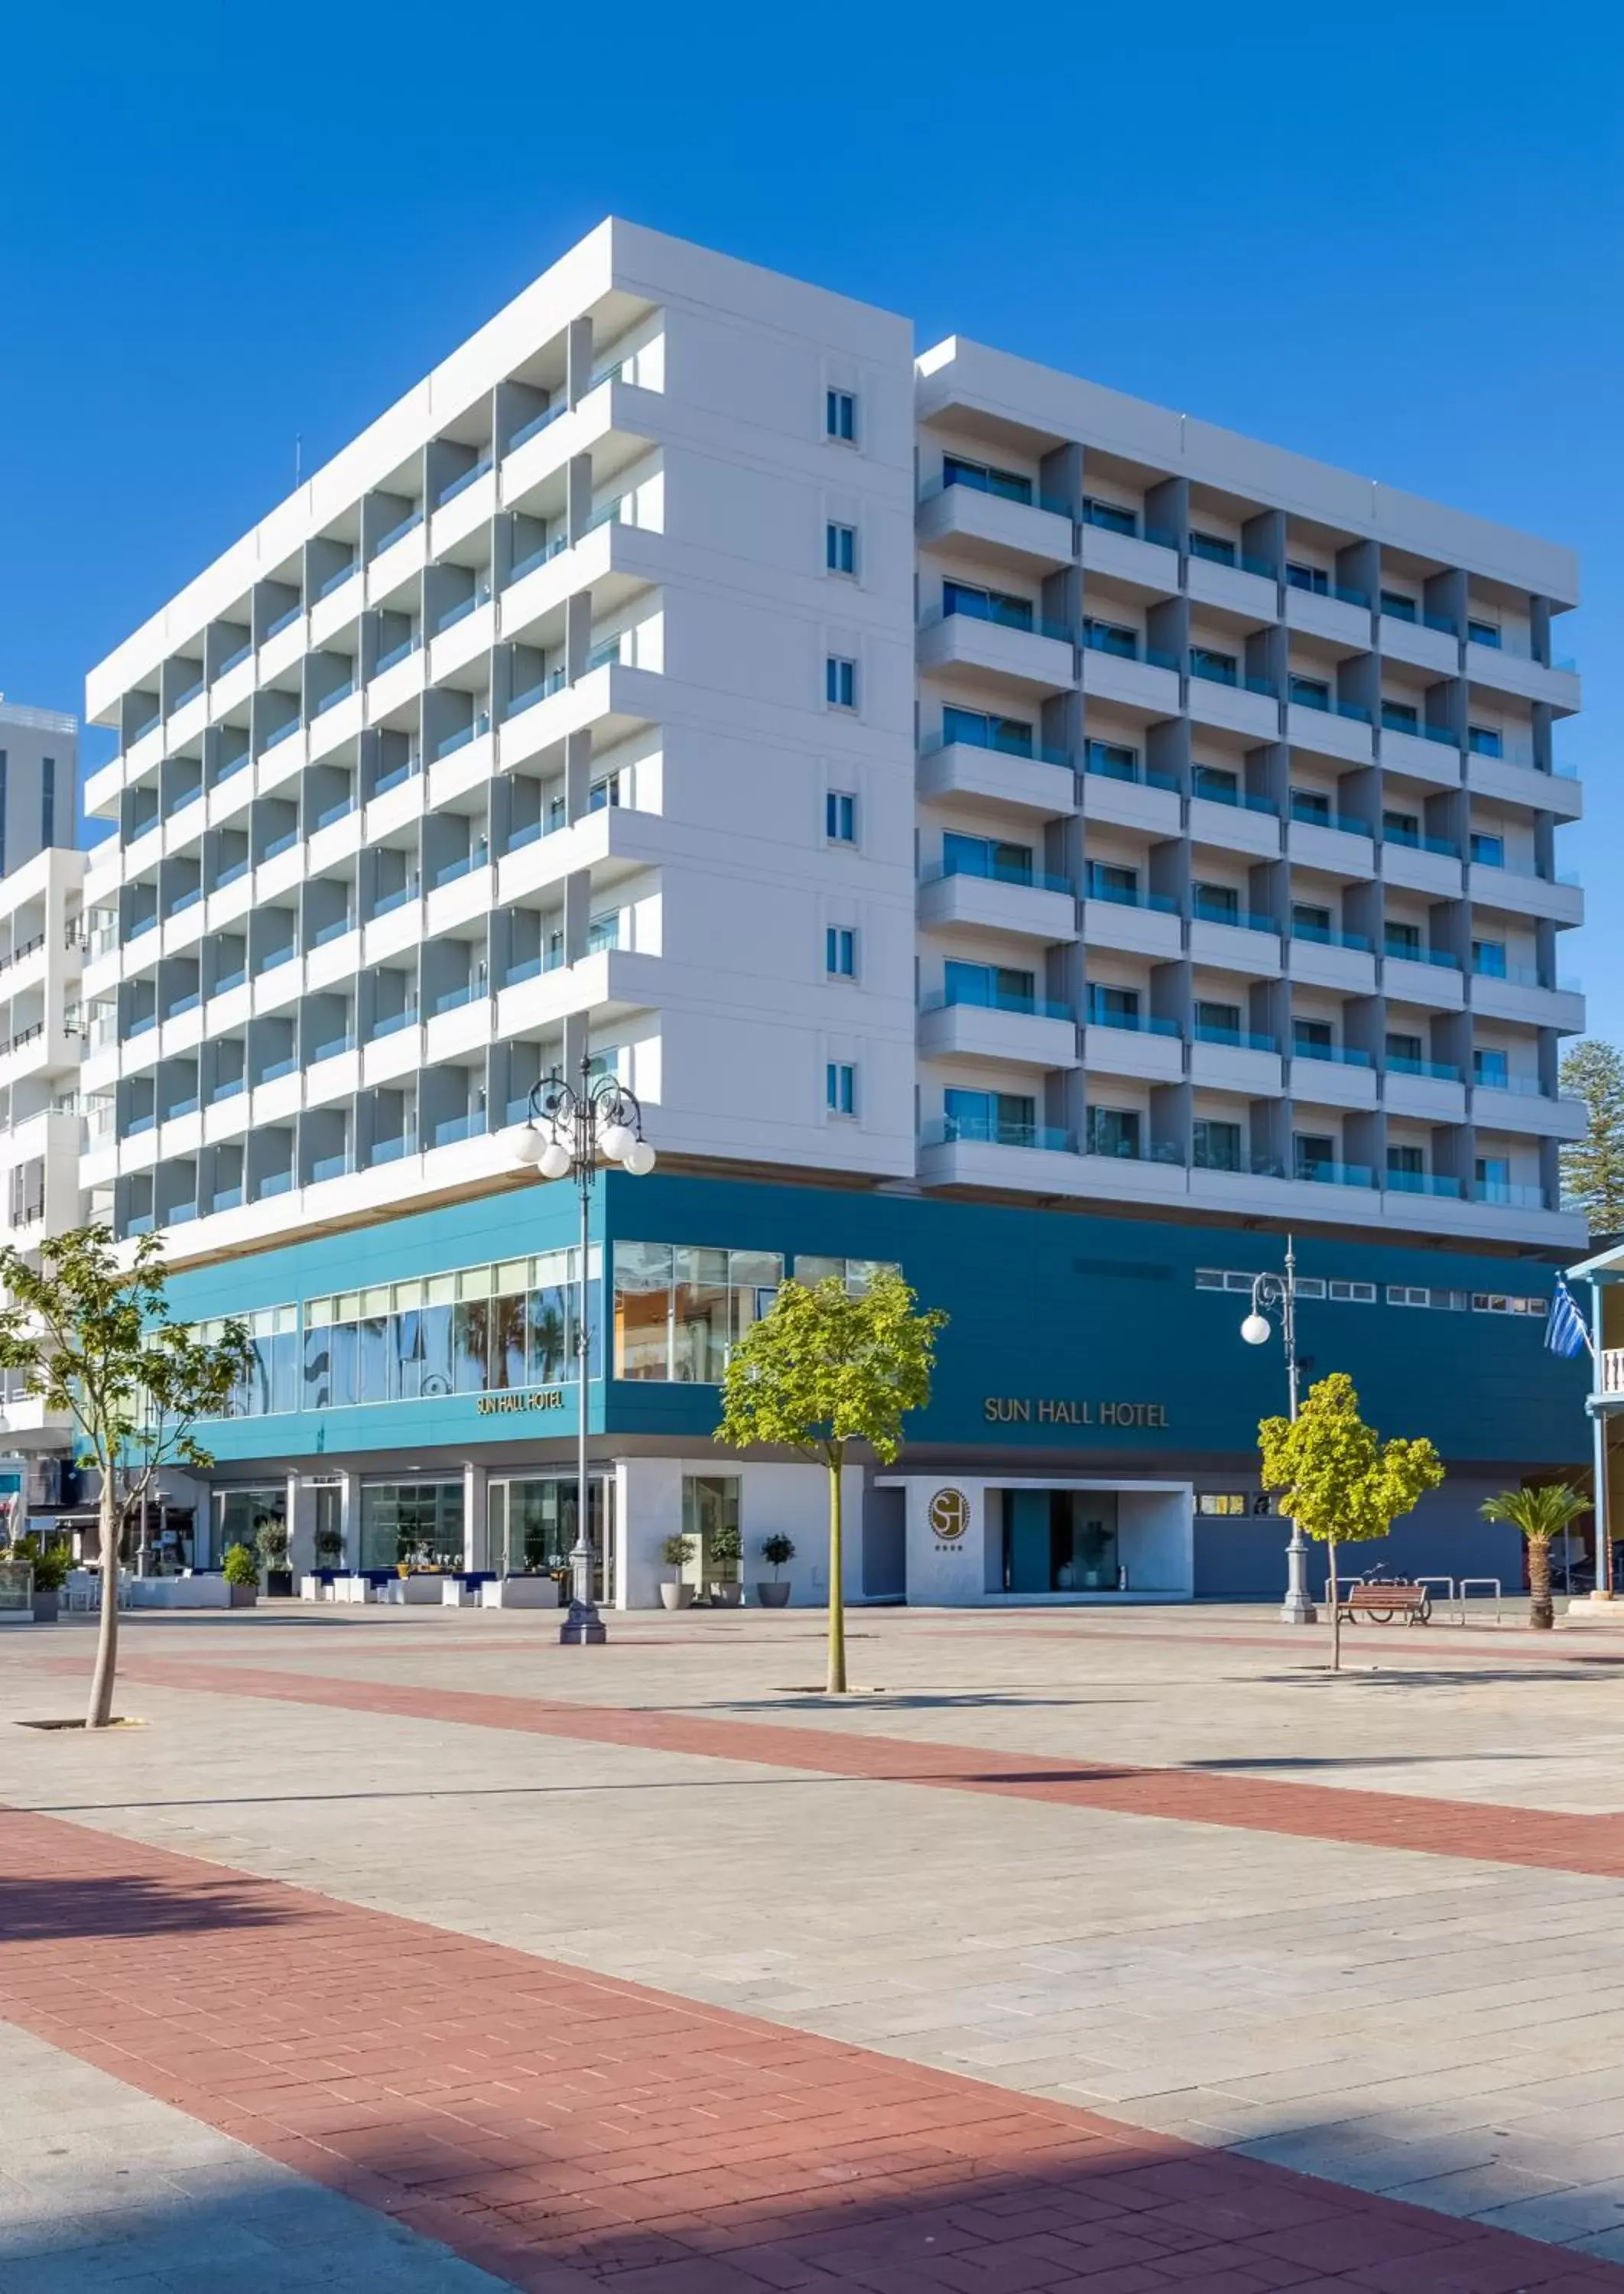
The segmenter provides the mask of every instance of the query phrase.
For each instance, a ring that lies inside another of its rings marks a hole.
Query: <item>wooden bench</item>
[[[1432,1610],[1431,1596],[1427,1587],[1404,1583],[1359,1582],[1344,1589],[1338,1596],[1338,1615],[1351,1622],[1361,1617],[1372,1623],[1387,1623],[1401,1616],[1407,1624],[1428,1623]]]

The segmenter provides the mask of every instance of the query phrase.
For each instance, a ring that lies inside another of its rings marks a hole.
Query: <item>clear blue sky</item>
[[[286,0],[271,11],[173,0],[150,10],[90,4],[16,11],[6,37],[7,100],[0,141],[0,687],[14,699],[78,710],[85,669],[288,490],[298,433],[308,468],[337,448],[601,216],[613,210],[914,315],[922,344],[960,331],[1565,541],[1581,553],[1587,603],[1562,630],[1585,671],[1587,713],[1563,744],[1588,777],[1588,824],[1565,834],[1563,863],[1584,867],[1596,920],[1572,947],[1597,1030],[1624,1041],[1624,802],[1618,761],[1624,721],[1624,533],[1619,471],[1624,371],[1624,29],[1600,0],[1557,13],[1514,0],[1367,0],[1360,6],[1058,4],[678,8],[629,0],[575,10],[496,0],[464,11],[413,0]]]

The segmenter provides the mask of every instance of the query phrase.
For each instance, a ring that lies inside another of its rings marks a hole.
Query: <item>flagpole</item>
[[[1614,1597],[1612,1543],[1609,1512],[1608,1467],[1608,1414],[1601,1408],[1593,1408],[1593,1517],[1596,1550],[1596,1598],[1611,1602]],[[1595,1334],[1587,1329],[1586,1334],[1593,1365],[1593,1385],[1599,1386],[1601,1324],[1603,1298],[1602,1285],[1592,1282],[1591,1292]]]

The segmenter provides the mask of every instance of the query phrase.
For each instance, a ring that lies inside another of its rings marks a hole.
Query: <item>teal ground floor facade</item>
[[[827,1476],[794,1455],[739,1455],[713,1439],[727,1354],[788,1277],[864,1283],[876,1265],[898,1265],[923,1302],[947,1313],[932,1393],[895,1465],[847,1468],[845,1583],[852,1598],[966,1605],[1274,1596],[1282,1590],[1284,1528],[1258,1485],[1255,1427],[1287,1400],[1284,1348],[1242,1342],[1254,1277],[1281,1271],[1284,1236],[1259,1229],[682,1173],[633,1179],[613,1173],[598,1184],[589,1264],[590,1501],[604,1599],[621,1607],[654,1605],[662,1582],[787,1581],[797,1601],[827,1594]],[[256,1356],[233,1415],[204,1429],[213,1468],[170,1480],[161,1566],[208,1568],[269,1517],[287,1523],[296,1571],[427,1566],[535,1576],[559,1567],[576,1526],[577,1200],[567,1184],[530,1184],[175,1273],[174,1305],[191,1322],[246,1317]],[[1382,1432],[1431,1436],[1449,1470],[1444,1487],[1358,1561],[1404,1573],[1522,1582],[1519,1541],[1477,1517],[1482,1498],[1520,1478],[1582,1469],[1588,1451],[1586,1366],[1552,1355],[1542,1341],[1556,1263],[1538,1254],[1478,1255],[1450,1245],[1299,1235],[1298,1347],[1306,1379],[1346,1370]],[[796,1550],[775,1574],[759,1548],[779,1535]],[[663,1552],[675,1536],[689,1540],[681,1566]]]

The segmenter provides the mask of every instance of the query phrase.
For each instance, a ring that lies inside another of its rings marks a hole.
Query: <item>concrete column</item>
[[[589,390],[594,361],[593,322],[589,315],[571,321],[566,334],[566,395],[569,407],[573,409]]]
[[[361,1567],[361,1516],[359,1483],[356,1475],[343,1470],[338,1476],[340,1495],[339,1524],[343,1544],[344,1566],[352,1571]]]
[[[590,648],[592,619],[592,594],[589,589],[572,593],[565,600],[565,680],[572,687],[584,675]]]
[[[312,1573],[315,1566],[314,1542],[316,1493],[314,1488],[305,1484],[299,1471],[292,1468],[288,1474],[287,1517],[289,1537],[290,1565],[296,1590],[299,1578]]]
[[[593,475],[591,458],[587,452],[572,456],[566,468],[566,528],[569,542],[572,545],[579,541],[586,532],[592,510]]]
[[[483,1463],[464,1462],[462,1470],[464,1500],[464,1569],[483,1570],[488,1567],[488,1468]]]

